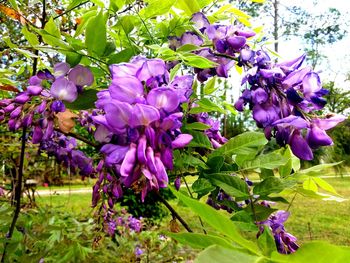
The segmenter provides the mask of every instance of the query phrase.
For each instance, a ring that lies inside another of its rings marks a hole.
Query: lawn
[[[285,226],[288,232],[296,236],[301,244],[307,241],[321,239],[326,240],[334,244],[343,245],[350,245],[350,229],[348,225],[348,221],[350,214],[350,200],[338,203],[334,201],[324,201],[316,199],[308,199],[297,195],[290,209],[291,215]],[[57,207],[81,216],[88,216],[92,214],[91,203],[91,194],[87,193],[83,194],[59,195],[37,197],[38,206],[44,205]],[[178,205],[176,199],[169,202],[195,231],[201,231],[201,227],[199,219],[193,214],[189,208]],[[325,179],[345,198],[350,198],[350,177],[338,177]],[[171,219],[170,216],[164,220],[162,226],[167,229],[168,223]],[[280,205],[279,208],[286,210],[288,205]],[[287,198],[291,200],[292,196]]]

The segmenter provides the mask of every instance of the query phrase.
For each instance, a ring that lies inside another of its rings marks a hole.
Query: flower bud
[[[27,92],[30,94],[35,96],[40,94],[43,89],[43,88],[39,86],[32,85],[27,87]]]
[[[30,100],[31,99],[29,95],[27,94],[29,93],[24,92],[19,94],[15,97],[14,102],[21,104],[24,104]]]
[[[11,119],[15,119],[21,114],[22,110],[22,106],[19,106],[11,112],[10,117]]]

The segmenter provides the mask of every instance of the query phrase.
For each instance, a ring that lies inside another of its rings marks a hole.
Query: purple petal
[[[94,134],[94,136],[95,140],[101,143],[106,143],[110,142],[111,138],[113,134],[110,132],[108,128],[107,128],[103,125],[98,125]]]
[[[227,38],[227,41],[230,47],[235,50],[238,50],[243,47],[246,43],[246,38],[241,36],[235,36]]]
[[[323,130],[327,130],[332,128],[336,126],[339,123],[345,120],[346,118],[345,116],[339,115],[335,115],[325,119],[316,119],[312,120],[312,124],[313,123],[321,129]]]
[[[142,81],[146,82],[153,77],[160,76],[164,76],[166,80],[166,83],[169,79],[169,74],[166,68],[165,62],[163,60],[157,59],[149,59],[144,62],[141,68],[137,71],[136,76],[140,81]]]
[[[129,76],[127,77],[122,77],[114,79],[109,87],[110,96],[114,99],[124,102],[133,103],[135,103],[137,98],[138,98],[142,97],[144,92],[144,88],[142,84],[138,79],[134,77]]]
[[[133,108],[133,112],[132,119],[130,125],[132,127],[141,126],[139,125],[147,126],[151,123],[155,121],[160,119],[160,114],[158,110],[152,106],[136,103]]]
[[[275,121],[279,119],[278,110],[278,108],[273,105],[267,104],[262,105],[258,104],[256,104],[253,108],[253,117],[257,124],[263,127],[269,126],[270,125]]]
[[[65,63],[66,62],[62,62],[57,64],[54,66],[54,72],[53,74],[56,78],[66,75],[67,73],[70,69],[70,68],[69,64]]]
[[[254,36],[257,34],[254,31],[246,30],[237,29],[235,33],[239,36],[246,37],[244,38],[249,38]]]
[[[40,143],[42,139],[43,135],[43,132],[40,126],[35,126],[33,131],[32,138],[32,143],[35,144]]]
[[[305,95],[308,94],[317,92],[321,90],[322,88],[320,79],[317,73],[313,72],[309,72],[311,73],[306,74],[302,81],[303,88],[303,92]]]
[[[292,115],[291,115],[287,117],[276,121],[271,125],[275,126],[281,124],[282,124],[282,126],[292,126],[296,128],[301,129],[309,127],[309,123],[304,119],[298,116]],[[283,125],[284,123],[286,125]]]
[[[303,54],[303,55],[292,60],[283,62],[282,63],[278,63],[276,66],[283,68],[283,69],[292,70],[298,69],[302,64],[306,57],[306,54]]]
[[[325,146],[332,145],[333,143],[332,138],[328,136],[326,132],[318,127],[317,126],[313,126],[309,131],[306,138],[309,145],[313,148],[317,148],[320,146]]]
[[[146,164],[147,160],[146,156],[146,152],[147,140],[145,135],[142,135],[139,140],[138,142],[137,153],[137,157],[139,162],[143,164]]]
[[[175,110],[178,107],[179,103],[179,99],[177,93],[174,89],[170,88],[155,88],[150,91],[147,97],[147,102],[151,105],[158,109],[162,109],[166,111],[167,112],[171,112]]]
[[[93,84],[94,78],[92,72],[88,68],[81,65],[77,65],[72,69],[71,70],[68,75],[68,79],[74,83],[78,86],[82,86],[81,87],[86,85],[89,86]]]
[[[36,75],[31,77],[30,78],[28,82],[30,85],[35,85],[33,86],[40,85],[41,85],[42,79],[41,79],[37,76]]]
[[[159,155],[157,154],[155,157],[155,163],[157,171],[156,176],[158,183],[158,184],[160,188],[164,188],[167,187],[168,182],[168,178],[167,173],[163,164],[161,160]]]
[[[190,32],[185,32],[181,37],[181,45],[190,44],[198,46],[201,46],[203,43],[203,39],[194,33]]]
[[[291,147],[292,152],[299,158],[305,160],[312,160],[313,158],[313,154],[311,149],[306,141],[302,136],[298,130],[295,130],[290,138],[289,144]]]
[[[26,91],[30,94],[36,96],[40,94],[43,89],[41,86],[30,85],[32,86],[28,86]]]
[[[120,78],[121,77],[125,77],[136,76],[136,73],[139,68],[138,66],[132,63],[121,63],[123,64],[111,65],[109,67],[112,77],[112,79]]]
[[[75,101],[78,95],[76,85],[72,82],[62,77],[57,79],[53,82],[53,83],[50,91],[52,96],[56,98],[56,99],[63,100],[70,102],[71,102]]]
[[[200,29],[208,27],[210,24],[206,16],[201,12],[198,12],[193,14],[190,20],[194,23],[197,28]]]
[[[180,134],[180,135],[176,137],[176,138],[172,143],[172,148],[182,148],[186,146],[186,145],[190,143],[190,142],[193,138],[193,136],[189,134]]]
[[[130,104],[122,102],[114,101],[112,102],[114,103],[110,103],[106,105],[105,104],[105,109],[106,115],[105,115],[107,123],[112,127],[118,129],[123,128],[127,125],[131,123],[130,122],[132,115],[132,107]]]
[[[172,149],[171,149],[167,147],[163,150],[161,155],[161,159],[166,168],[170,169],[171,171],[173,168],[173,156]]]
[[[23,92],[19,94],[18,93],[14,100],[14,102],[21,104],[24,104],[30,100],[31,98],[27,92]]]
[[[261,104],[267,101],[268,97],[268,95],[266,91],[262,88],[259,88],[253,91],[252,92],[252,99],[255,105],[256,104]]]
[[[300,84],[305,76],[307,74],[312,71],[311,67],[306,67],[299,70],[293,72],[288,75],[282,83],[285,87],[293,87],[296,85]]]
[[[156,164],[155,166],[154,152],[152,148],[148,146],[146,151],[147,163],[148,168],[151,173],[155,174],[157,173]]]
[[[170,87],[174,88],[176,91],[180,100],[180,102],[187,102],[190,97],[193,91],[192,89],[193,81],[193,76],[189,75],[186,75],[182,76],[176,76],[172,82],[171,81]]]
[[[128,151],[127,152],[123,161],[120,168],[120,172],[121,176],[126,177],[127,177],[132,174],[133,169],[135,164],[136,158],[136,154],[137,148],[136,144],[132,143],[131,143]]]

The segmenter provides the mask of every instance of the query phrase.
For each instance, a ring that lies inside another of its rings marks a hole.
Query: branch
[[[78,134],[71,132],[66,133],[62,131],[58,128],[55,128],[55,131],[59,132],[67,136],[69,136],[79,140],[95,148],[99,148],[100,146],[99,144],[95,143],[84,137]]]
[[[155,194],[158,198],[167,208],[172,214],[173,217],[177,218],[184,227],[188,232],[193,232],[186,222],[184,220],[174,209],[159,193],[160,192],[154,192]]]
[[[4,246],[4,250],[2,256],[1,262],[5,262],[6,250],[8,245],[10,240],[11,240],[14,230],[20,211],[21,202],[22,186],[23,173],[24,157],[25,153],[26,133],[26,129],[24,126],[23,128],[21,146],[21,150],[20,161],[18,169],[18,176],[15,187],[15,200],[16,206],[14,214],[11,225],[9,231],[6,236],[8,240],[5,244]]]
[[[79,7],[89,2],[90,1],[85,1],[81,3],[62,13],[54,17],[53,19],[56,19],[66,14]]]

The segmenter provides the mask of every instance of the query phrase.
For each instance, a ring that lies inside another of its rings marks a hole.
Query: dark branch
[[[20,161],[18,169],[18,177],[15,186],[15,202],[16,206],[14,214],[11,225],[9,231],[6,236],[8,240],[5,244],[4,246],[4,250],[2,256],[1,262],[5,262],[6,250],[8,245],[10,240],[11,240],[15,227],[20,211],[21,205],[22,184],[23,176],[23,169],[25,152],[26,136],[26,129],[24,126],[23,130],[21,140],[22,138],[21,145],[21,150]]]
[[[55,128],[55,131],[57,131],[64,134],[64,135],[72,137],[81,141],[95,148],[99,148],[100,146],[99,144],[95,143],[84,137],[78,134],[77,134],[70,132],[66,133],[62,131],[58,128]]]
[[[184,220],[174,209],[159,193],[160,192],[154,192],[155,194],[158,198],[167,208],[172,214],[173,217],[178,219],[180,222],[188,232],[193,232],[186,222]]]

